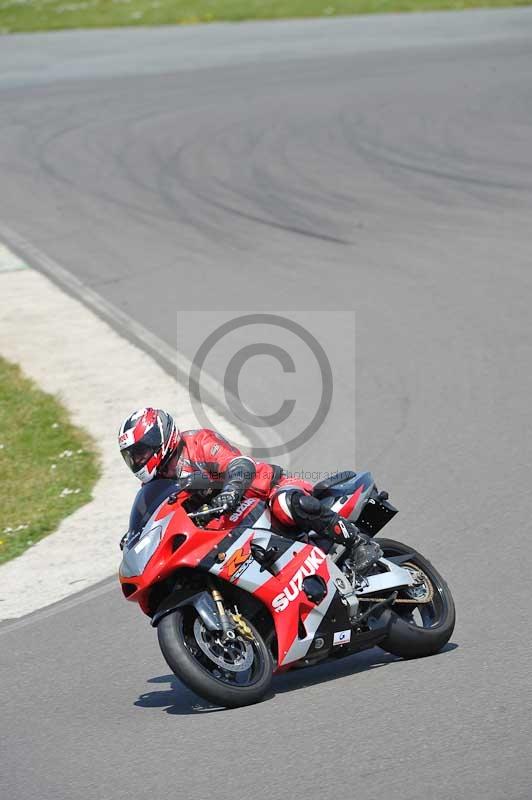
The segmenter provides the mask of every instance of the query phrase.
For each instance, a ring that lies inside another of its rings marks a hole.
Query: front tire
[[[194,608],[187,606],[175,610],[161,619],[157,628],[158,638],[162,653],[169,667],[179,679],[197,694],[217,705],[231,708],[254,704],[263,699],[271,684],[273,671],[272,656],[261,636],[250,622],[246,621],[252,635],[251,639],[237,633],[236,638],[229,648],[222,646],[218,632],[209,632]]]
[[[449,587],[443,578],[426,558],[412,548],[400,542],[388,539],[376,539],[382,549],[385,559],[397,556],[411,555],[405,564],[419,569],[421,573],[428,581],[427,587],[430,593],[431,601],[420,605],[395,603],[391,608],[391,620],[388,637],[379,644],[381,648],[394,655],[407,659],[418,658],[432,655],[440,651],[450,639],[455,625],[455,606]],[[405,597],[405,593],[400,593],[399,597]]]

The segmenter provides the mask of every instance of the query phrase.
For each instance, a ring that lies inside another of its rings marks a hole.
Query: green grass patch
[[[532,0],[0,0],[0,32],[51,30],[55,29],[174,24],[186,24],[216,21],[239,21],[249,19],[293,18],[446,9],[461,9],[477,7],[498,7],[531,4]]]
[[[39,390],[33,382],[24,377],[18,367],[0,358],[0,564],[18,555],[30,546],[56,529],[61,520],[91,499],[91,491],[99,475],[98,461],[92,441],[83,431],[71,424],[67,411],[55,398]]]

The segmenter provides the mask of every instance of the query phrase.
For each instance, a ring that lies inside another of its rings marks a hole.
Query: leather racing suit
[[[328,541],[355,548],[361,541],[356,527],[331,510],[312,495],[313,484],[305,480],[286,477],[279,466],[259,461],[244,455],[217,432],[206,428],[181,432],[179,442],[174,456],[160,477],[182,477],[199,473],[215,480],[221,480],[223,485],[221,492],[212,501],[213,507],[220,499],[230,507],[235,508],[244,496],[261,498],[268,503],[273,517],[286,529],[292,529],[296,537],[301,532],[314,531]]]

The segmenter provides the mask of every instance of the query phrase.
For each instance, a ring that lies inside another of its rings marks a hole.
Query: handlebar
[[[209,507],[207,509],[189,513],[188,515],[190,518],[194,518],[211,515],[222,514],[227,510],[227,506],[222,506],[213,508]]]

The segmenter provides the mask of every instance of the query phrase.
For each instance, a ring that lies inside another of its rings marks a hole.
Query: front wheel
[[[223,641],[220,632],[208,630],[194,608],[189,605],[177,609],[161,619],[157,628],[160,647],[165,660],[176,676],[197,694],[217,705],[228,707],[237,707],[252,704],[261,700],[267,692],[272,681],[273,665],[271,654],[257,630],[246,620],[243,627],[247,635],[236,631],[233,639]]]
[[[387,539],[376,539],[383,551],[384,557],[392,560],[397,557],[402,567],[410,570],[416,576],[416,585],[408,589],[400,591],[397,600],[391,608],[391,620],[388,637],[379,644],[386,651],[404,658],[417,658],[431,655],[440,651],[450,639],[455,625],[455,610],[453,598],[446,582],[429,561],[418,552],[402,543]],[[404,562],[404,556],[409,556]]]

